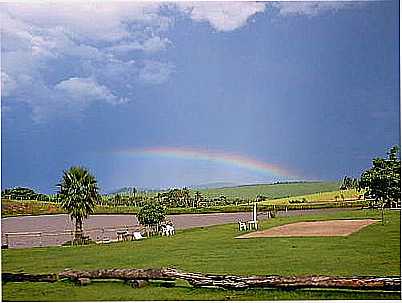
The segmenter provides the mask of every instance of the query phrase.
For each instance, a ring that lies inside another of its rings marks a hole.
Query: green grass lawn
[[[400,213],[391,211],[386,213],[387,224],[375,223],[347,237],[268,238],[238,239],[233,238],[240,234],[237,230],[237,224],[232,224],[179,231],[173,238],[157,237],[137,242],[128,242],[105,245],[92,245],[84,247],[59,247],[24,249],[11,249],[2,251],[2,272],[15,272],[40,273],[59,272],[66,268],[81,269],[174,267],[186,271],[197,271],[207,273],[298,275],[309,274],[336,275],[372,275],[381,276],[400,275]],[[8,283],[3,286],[3,301],[44,300],[50,301],[71,300],[236,300],[357,299],[400,299],[400,293],[391,292],[343,291],[319,291],[315,290],[285,291],[260,290],[234,291],[203,289],[195,289],[182,282],[179,287],[169,288],[152,285],[139,289],[133,289],[119,282],[96,282],[86,287],[79,287],[67,282],[58,282],[53,284],[41,283]],[[379,211],[347,211],[321,215],[277,218],[262,222],[263,229],[275,226],[298,221],[355,218],[380,218]]]

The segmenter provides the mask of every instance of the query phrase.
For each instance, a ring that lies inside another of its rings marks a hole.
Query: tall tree
[[[340,187],[340,190],[354,189],[358,189],[359,187],[359,182],[357,178],[353,178],[346,176],[343,179],[342,183]]]
[[[198,207],[200,202],[202,201],[203,197],[200,191],[196,191],[195,193],[194,200],[196,204],[196,207]],[[194,205],[193,206],[194,208]]]
[[[184,203],[185,207],[189,207],[190,205],[190,198],[191,198],[189,189],[186,187],[184,187],[181,191],[180,193],[182,198],[184,201]]]
[[[374,199],[377,203],[381,203],[381,208],[393,206],[391,205],[400,201],[401,191],[401,162],[398,156],[399,146],[393,146],[388,153],[388,158],[377,158],[373,159],[373,167],[362,173],[359,184],[360,188],[366,190],[366,195]]]
[[[93,213],[96,203],[100,200],[99,189],[95,178],[86,168],[78,166],[74,166],[65,171],[64,171],[59,187],[59,195],[61,203],[61,207],[67,211],[75,222],[75,237],[74,241],[78,243],[82,240],[83,230],[82,228],[83,220]]]

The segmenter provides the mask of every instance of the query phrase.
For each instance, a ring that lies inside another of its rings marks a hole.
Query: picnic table
[[[130,235],[128,231],[126,230],[118,230],[120,231],[116,231],[117,237],[118,242],[119,240],[123,241],[128,240],[128,238]]]

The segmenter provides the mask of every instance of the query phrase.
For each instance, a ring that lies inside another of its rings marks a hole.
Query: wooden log
[[[87,278],[79,278],[78,277],[77,282],[80,286],[84,286],[89,284],[91,283],[91,279]]]
[[[150,283],[146,280],[129,280],[125,282],[131,286],[131,287],[136,288],[140,288],[144,287]]]
[[[177,278],[186,280],[192,285],[198,287],[217,287],[229,289],[262,288],[275,288],[286,289],[309,288],[333,288],[344,289],[367,290],[388,290],[401,291],[401,277],[346,277],[324,276],[279,276],[275,275],[269,276],[252,276],[246,277],[230,275],[213,275],[194,273],[185,273],[174,270],[169,273]],[[165,269],[165,274],[168,274]]]
[[[111,279],[134,280],[147,280],[152,279],[171,280],[175,278],[173,277],[167,276],[162,269],[104,269],[89,271],[77,271],[68,269],[58,274],[60,278],[68,278],[72,280],[77,280],[78,278],[101,279]]]
[[[2,273],[2,279],[3,283],[10,282],[55,282],[59,279],[58,278],[56,274],[39,274],[33,275],[35,274],[17,273]]]
[[[192,285],[196,287],[215,287],[227,289],[268,288],[290,289],[311,288],[326,288],[341,289],[364,290],[382,290],[401,291],[401,277],[348,277],[326,276],[313,275],[309,276],[280,276],[276,275],[262,276],[246,276],[205,274],[201,273],[182,272],[171,268],[163,268],[161,269],[104,269],[88,271],[80,271],[68,269],[58,274],[59,279],[66,278],[77,282],[81,279],[120,279],[126,281],[141,281],[156,280],[173,281],[176,279],[182,279],[187,281]],[[3,281],[32,281],[53,282],[57,280],[57,275],[39,275],[13,274],[3,273]],[[135,283],[139,284],[146,284],[145,283]]]
[[[60,277],[65,277],[73,279],[80,277],[95,279],[147,280],[151,279],[166,280],[182,279],[187,281],[192,285],[198,287],[218,287],[228,289],[263,288],[280,288],[285,289],[308,288],[330,288],[370,290],[393,290],[400,291],[401,281],[401,277],[346,277],[324,276],[279,276],[275,275],[267,276],[247,276],[249,277],[230,275],[216,275],[186,272],[182,272],[175,269],[164,268],[166,269],[118,269],[87,271],[75,271],[69,270],[59,274]]]

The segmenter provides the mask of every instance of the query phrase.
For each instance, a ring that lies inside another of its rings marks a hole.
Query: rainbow
[[[116,151],[113,153],[136,156],[150,156],[165,157],[181,159],[212,161],[224,164],[232,165],[265,174],[286,177],[296,177],[295,174],[277,165],[267,163],[235,153],[231,153],[194,148],[176,147],[150,147],[152,148],[132,149],[128,149]]]

